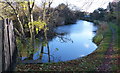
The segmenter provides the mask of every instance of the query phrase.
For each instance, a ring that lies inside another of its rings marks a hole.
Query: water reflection
[[[95,33],[93,31],[97,30],[97,27],[94,26],[93,23],[85,21],[79,20],[76,24],[61,26],[55,29],[55,32],[59,34],[55,35],[57,36],[55,37],[50,41],[45,45],[47,46],[42,46],[45,44],[40,42],[39,41],[39,45],[35,47],[39,49],[35,49],[33,54],[32,58],[28,59],[25,59],[29,57],[28,55],[26,56],[28,57],[24,56],[22,58],[23,61],[21,62],[34,63],[40,63],[40,62],[44,63],[49,62],[53,62],[66,61],[75,59],[81,57],[85,56],[93,52],[97,47],[92,41],[92,39],[95,35]],[[61,33],[65,33],[63,35]],[[61,34],[62,35],[58,35],[60,34]]]

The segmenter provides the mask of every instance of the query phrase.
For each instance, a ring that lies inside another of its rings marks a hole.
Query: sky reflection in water
[[[95,33],[93,31],[97,30],[97,27],[94,26],[93,23],[85,21],[80,20],[78,21],[76,22],[78,23],[71,25],[61,26],[56,29],[56,32],[60,33],[64,32],[68,34],[64,35],[65,38],[71,39],[71,41],[64,42],[60,42],[60,38],[57,37],[53,39],[53,40],[49,42],[50,49],[50,53],[53,57],[51,57],[51,60],[55,61],[53,62],[64,61],[72,60],[74,59],[85,56],[93,52],[97,47],[92,41],[92,39],[95,35]],[[48,62],[48,57],[47,55],[43,55],[42,62]],[[59,49],[57,52],[55,48],[58,48]],[[47,52],[47,49],[45,49],[43,50]],[[54,57],[54,59],[52,58]]]
[[[97,30],[97,27],[93,25],[93,23],[85,21],[79,20],[76,24],[61,26],[56,28],[55,31],[59,33],[67,33],[63,36],[62,37],[66,38],[65,41],[66,42],[61,42],[60,38],[58,37],[53,38],[50,42],[49,40],[50,54],[50,58],[51,62],[52,62],[66,61],[76,59],[81,57],[86,56],[94,51],[97,47],[92,41],[92,39],[95,35],[95,33],[93,31]],[[42,60],[40,60],[41,49],[40,45],[41,47],[41,44],[39,44],[39,49],[37,49],[37,50],[33,55],[33,59],[28,61],[28,59],[25,63],[27,62],[30,63],[42,62],[41,61],[44,63],[48,62],[48,54],[43,54]],[[47,53],[48,51],[49,50],[45,47],[44,49],[44,53]],[[23,55],[22,60],[24,60],[29,57],[24,56]],[[59,49],[56,49],[57,48]]]

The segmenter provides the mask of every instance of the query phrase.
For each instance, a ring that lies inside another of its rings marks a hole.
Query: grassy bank
[[[99,66],[103,63],[105,56],[106,51],[108,50],[112,35],[112,30],[111,32],[110,26],[112,26],[113,28],[113,25],[115,30],[116,29],[116,34],[116,36],[119,31],[120,33],[120,30],[117,28],[117,30],[116,27],[118,26],[116,26],[110,23],[110,25],[109,25],[105,23],[99,23],[101,24],[105,24],[106,26],[104,27],[99,25],[99,29],[98,29],[96,37],[94,38],[94,42],[97,42],[99,46],[98,47],[93,53],[87,56],[80,59],[73,60],[71,61],[63,62],[53,63],[37,64],[21,64],[17,65],[15,70],[18,71],[96,71]],[[117,40],[113,43],[115,43],[115,45],[113,49],[115,50],[114,55],[111,55],[117,58],[113,58],[112,62],[110,63],[112,63],[111,70],[113,71],[118,70],[117,62],[118,60],[117,61],[118,52],[120,49],[118,49],[120,46],[118,46],[118,38],[114,39]],[[118,35],[117,37],[119,37]]]
[[[112,63],[111,70],[115,71],[118,70],[120,71],[120,62],[119,64],[120,56],[120,47],[119,42],[120,44],[120,37],[119,39],[120,35],[120,30],[119,26],[113,23],[109,23],[109,27],[110,26],[114,29],[116,34],[115,35],[114,44],[113,48],[114,50],[114,54],[112,56],[112,60],[111,65]]]

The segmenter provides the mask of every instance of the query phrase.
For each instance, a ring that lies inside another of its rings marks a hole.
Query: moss
[[[103,39],[103,35],[102,34],[98,34],[93,38],[93,42],[97,44],[98,46],[100,43]]]

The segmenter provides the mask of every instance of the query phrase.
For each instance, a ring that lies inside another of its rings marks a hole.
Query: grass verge
[[[119,64],[120,56],[120,47],[119,42],[120,44],[120,37],[119,39],[120,35],[120,30],[119,26],[113,23],[109,23],[109,27],[110,25],[115,31],[115,36],[113,50],[114,50],[114,54],[112,55],[112,59],[111,66],[112,64],[111,69],[112,71],[116,71],[119,70],[120,72],[119,68],[120,70],[120,62]]]

